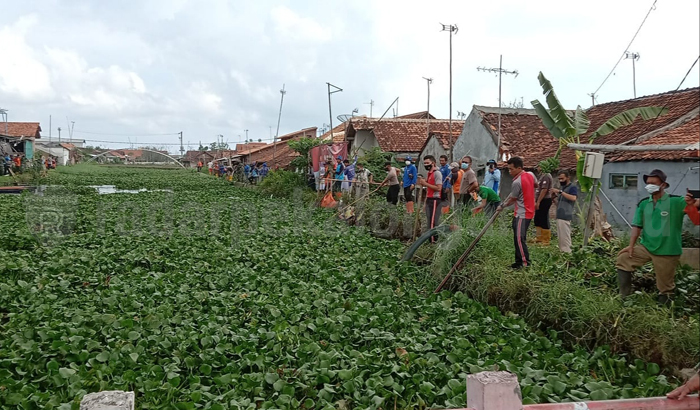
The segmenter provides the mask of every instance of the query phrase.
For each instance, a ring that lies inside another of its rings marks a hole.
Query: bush
[[[282,197],[291,198],[295,190],[300,189],[306,189],[304,175],[289,171],[283,170],[277,170],[269,173],[260,184],[260,190],[265,194],[277,197]]]

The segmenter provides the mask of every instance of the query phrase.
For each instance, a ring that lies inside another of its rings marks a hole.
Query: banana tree
[[[571,143],[581,143],[581,138],[588,133],[590,122],[584,110],[579,105],[574,112],[565,110],[555,93],[551,83],[540,71],[538,79],[543,90],[548,108],[545,108],[537,99],[531,102],[537,114],[541,119],[544,125],[559,142],[559,148],[554,158],[558,159],[562,149]],[[639,107],[624,111],[610,118],[588,137],[588,143],[592,143],[597,138],[611,133],[618,129],[631,124],[639,117],[646,121],[667,113],[668,109],[664,107]],[[584,151],[575,150],[577,165],[577,176],[582,191],[587,192],[591,189],[593,181],[589,178],[583,176]]]

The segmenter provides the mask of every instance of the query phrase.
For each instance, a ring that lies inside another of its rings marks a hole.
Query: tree
[[[198,148],[198,151],[208,151],[209,149],[210,148],[206,145],[201,145],[201,142]]]
[[[213,142],[209,145],[209,149],[213,151],[218,150],[228,150],[230,149],[228,143],[224,142],[216,143],[218,142]]]
[[[320,138],[306,137],[288,141],[288,145],[291,149],[300,154],[299,156],[293,159],[290,165],[295,168],[304,169],[308,166],[308,155],[311,149],[321,144],[322,142]]]
[[[573,113],[564,109],[553,89],[551,82],[540,71],[538,78],[544,94],[548,108],[547,110],[537,99],[531,102],[537,114],[541,119],[544,125],[559,142],[559,148],[554,158],[558,159],[562,149],[571,143],[581,144],[581,137],[588,133],[590,122],[584,110],[579,105]],[[667,113],[668,109],[664,107],[641,107],[630,109],[622,112],[609,119],[604,123],[588,137],[588,143],[592,143],[597,137],[607,135],[618,129],[631,124],[639,117],[648,120]],[[583,164],[585,155],[582,151],[576,150],[575,154],[577,162],[577,176],[582,192],[588,192],[592,186],[592,179],[583,176]]]

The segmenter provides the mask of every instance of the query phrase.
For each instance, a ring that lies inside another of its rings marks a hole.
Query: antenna
[[[499,158],[500,154],[501,128],[501,111],[502,103],[501,98],[502,80],[502,74],[513,74],[517,78],[519,73],[516,69],[511,71],[502,68],[502,56],[501,54],[498,68],[493,68],[477,67],[477,71],[490,72],[497,73],[499,80],[499,91],[498,100],[499,104],[498,117],[498,140],[496,150],[496,158]]]
[[[370,102],[366,103],[363,104],[368,105],[370,105],[370,118],[372,118],[373,108],[374,102],[371,98]]]

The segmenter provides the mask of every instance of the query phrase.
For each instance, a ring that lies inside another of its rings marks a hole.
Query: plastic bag
[[[320,206],[326,208],[333,208],[337,206],[337,202],[333,197],[332,191],[328,191],[325,195],[321,201]]]

